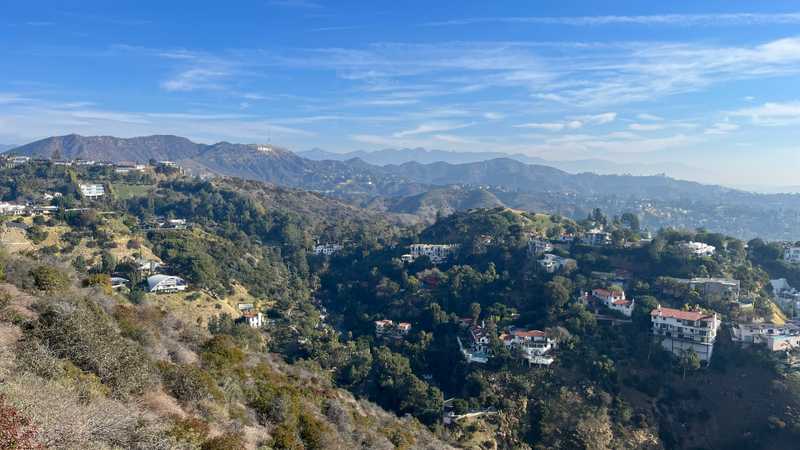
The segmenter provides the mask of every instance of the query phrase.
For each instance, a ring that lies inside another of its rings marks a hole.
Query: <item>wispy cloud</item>
[[[790,102],[770,102],[754,107],[744,108],[730,112],[730,116],[748,117],[755,125],[772,126],[781,126],[794,125],[800,123],[800,101],[792,101]]]
[[[637,115],[637,118],[641,120],[652,121],[660,121],[664,120],[663,117],[647,113],[641,113]]]
[[[709,135],[724,135],[737,130],[740,128],[739,125],[733,123],[727,122],[720,122],[712,125],[704,130],[704,134]]]
[[[800,24],[800,13],[780,13],[772,14],[750,13],[729,13],[727,14],[672,14],[650,15],[610,15],[588,16],[528,16],[467,18],[425,23],[424,26],[456,26],[497,23],[502,24],[559,25],[580,26],[631,25],[658,25],[686,27],[691,26],[730,26],[784,24]]]
[[[520,128],[537,129],[549,131],[561,131],[567,129],[578,129],[588,125],[601,125],[613,122],[617,118],[617,113],[613,112],[607,112],[598,114],[573,116],[562,122],[537,122],[525,123],[514,125],[515,128]]]
[[[419,125],[415,128],[394,133],[393,136],[396,138],[400,138],[422,134],[441,132],[465,128],[473,125],[473,123],[453,123],[442,122],[438,123],[428,123]]]

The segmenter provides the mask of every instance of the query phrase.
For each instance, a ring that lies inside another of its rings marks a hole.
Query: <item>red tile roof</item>
[[[514,336],[522,338],[529,337],[545,337],[545,331],[535,330],[515,330],[511,332]]]
[[[712,317],[712,314],[702,311],[687,311],[663,307],[659,307],[651,311],[651,316],[658,316],[668,318],[673,318],[681,320],[696,321],[707,319]]]

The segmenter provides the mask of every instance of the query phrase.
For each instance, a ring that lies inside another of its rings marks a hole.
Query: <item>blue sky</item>
[[[449,150],[518,152],[550,159],[602,158],[622,162],[680,162],[708,170],[706,180],[730,184],[800,184],[795,178],[800,168],[800,5],[796,2],[689,1],[685,2],[584,1],[484,2],[267,0],[227,2],[181,1],[29,1],[0,5],[0,143],[18,144],[46,136],[69,133],[118,135],[179,134],[199,141],[270,142],[298,151],[318,147],[333,151],[388,148],[423,147]]]

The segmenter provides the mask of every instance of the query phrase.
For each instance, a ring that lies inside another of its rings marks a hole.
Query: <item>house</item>
[[[548,355],[555,347],[556,342],[543,331],[537,330],[529,330],[512,328],[506,333],[501,334],[500,339],[507,348],[520,350],[522,358],[526,360],[530,364],[549,366],[555,359]]]
[[[134,261],[137,267],[137,271],[141,273],[152,274],[156,272],[164,267],[163,263],[153,260],[149,260],[140,258]]]
[[[541,259],[537,261],[544,269],[547,273],[554,273],[562,269],[567,268],[569,269],[577,267],[577,263],[574,259],[561,257],[557,255],[548,253],[543,255]]]
[[[172,293],[186,290],[188,288],[188,284],[182,278],[175,276],[159,274],[150,276],[147,280],[149,292],[156,293]]]
[[[141,164],[124,164],[120,165],[116,165],[114,168],[114,172],[117,174],[124,175],[128,174],[132,172],[141,172],[145,170],[146,166]]]
[[[688,285],[689,289],[697,290],[706,301],[713,302],[734,302],[738,301],[740,294],[740,281],[735,279],[719,278],[703,278],[698,277],[690,279],[670,278],[664,278],[667,284],[672,283],[679,285]],[[673,295],[680,293],[668,286],[664,286],[664,291]]]
[[[93,199],[101,197],[105,195],[105,190],[103,184],[79,184],[81,195],[87,198]]]
[[[652,331],[654,335],[660,337],[663,348],[679,356],[688,351],[695,351],[702,361],[710,361],[717,332],[721,322],[716,312],[709,312],[698,309],[687,311],[663,307],[660,305],[651,311]]]
[[[110,280],[111,285],[112,289],[120,289],[128,286],[129,280],[125,278],[119,277],[111,277]]]
[[[330,256],[342,250],[343,246],[339,244],[334,244],[328,243],[326,244],[321,244],[315,245],[314,250],[314,254],[319,255]]]
[[[393,320],[384,319],[380,320],[374,322],[376,335],[382,336],[391,330],[394,326]]]
[[[409,248],[412,260],[422,256],[426,256],[430,259],[432,263],[437,264],[444,262],[457,250],[458,245],[454,244],[412,244]]]
[[[5,202],[0,202],[0,215],[9,215],[13,216],[24,215],[28,210],[27,206]]]
[[[582,237],[581,241],[584,245],[593,246],[600,246],[609,245],[611,242],[611,234],[602,230],[603,229],[595,228],[586,232]]]
[[[707,257],[711,256],[715,253],[716,249],[715,247],[701,242],[690,241],[688,242],[683,242],[679,244],[679,247],[685,251],[693,255],[700,257]]]
[[[413,255],[411,254],[403,254],[400,259],[401,259],[402,262],[407,263],[412,263],[414,260],[415,259]]]
[[[731,340],[745,344],[765,345],[771,352],[782,351],[795,349],[800,347],[800,327],[791,323],[781,326],[768,323],[751,323],[749,324],[737,324],[732,327],[731,332]]]
[[[237,323],[244,323],[251,327],[257,329],[262,327],[264,322],[263,319],[263,315],[261,312],[254,309],[246,309],[242,311],[242,316],[237,319]]]
[[[605,305],[609,309],[620,312],[627,317],[631,317],[633,311],[635,306],[635,300],[631,299],[626,299],[625,292],[621,290],[593,289],[592,292],[592,297]]]
[[[399,339],[407,335],[410,331],[412,327],[410,323],[405,322],[395,323],[391,320],[383,319],[374,322],[375,326],[375,332],[377,336],[385,336]]]
[[[6,161],[7,165],[11,167],[17,166],[28,163],[30,161],[30,157],[26,156],[11,156],[6,159]]]
[[[178,164],[176,162],[167,160],[157,161],[157,165],[161,167],[168,168],[178,168]]]
[[[468,363],[475,363],[484,364],[488,362],[490,355],[490,339],[485,329],[484,324],[472,324],[472,320],[469,319],[469,336],[470,341],[469,346],[464,346],[462,342],[461,337],[457,337],[460,351],[464,356]]]
[[[551,251],[554,249],[553,245],[549,242],[543,239],[535,238],[531,238],[528,242],[528,251],[530,255],[538,256]]]
[[[778,305],[788,314],[790,314],[794,318],[800,310],[800,291],[791,286],[785,278],[770,280],[773,293],[773,297]]]
[[[800,247],[792,246],[785,249],[784,252],[783,258],[786,262],[796,264],[800,264]]]

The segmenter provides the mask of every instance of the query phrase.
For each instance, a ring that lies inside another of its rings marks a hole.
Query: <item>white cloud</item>
[[[653,131],[662,130],[668,126],[664,124],[649,124],[633,123],[628,126],[629,130],[640,131]]]
[[[655,115],[647,113],[641,113],[636,116],[641,120],[652,121],[660,121],[664,120],[662,117]]]
[[[733,116],[747,117],[751,119],[754,124],[766,126],[781,126],[792,125],[800,123],[800,101],[792,102],[771,102],[765,103],[760,106],[740,109],[729,113]]]
[[[709,135],[724,135],[736,130],[739,129],[739,125],[727,122],[714,123],[711,127],[705,129],[704,134]]]
[[[494,112],[487,112],[483,114],[483,117],[489,120],[500,120],[506,117],[505,116],[505,115],[500,113]]]
[[[574,118],[585,124],[592,125],[600,125],[610,123],[614,121],[617,117],[617,113],[613,112],[608,112],[599,114],[578,116]]]
[[[421,134],[425,134],[445,131],[449,131],[464,128],[473,125],[472,123],[448,123],[443,122],[439,123],[432,123],[422,124],[412,129],[397,132],[392,135],[396,138],[401,138]]]
[[[771,14],[749,13],[725,13],[721,14],[676,14],[642,15],[568,16],[547,17],[543,16],[515,17],[493,17],[458,19],[446,21],[426,23],[430,26],[450,26],[495,23],[518,24],[590,26],[613,25],[665,25],[686,27],[691,26],[722,26],[745,25],[788,24],[800,24],[800,13],[783,13]]]
[[[526,123],[514,125],[515,128],[522,128],[537,129],[549,131],[560,131],[566,128],[566,123],[557,122],[551,122],[549,123]]]

